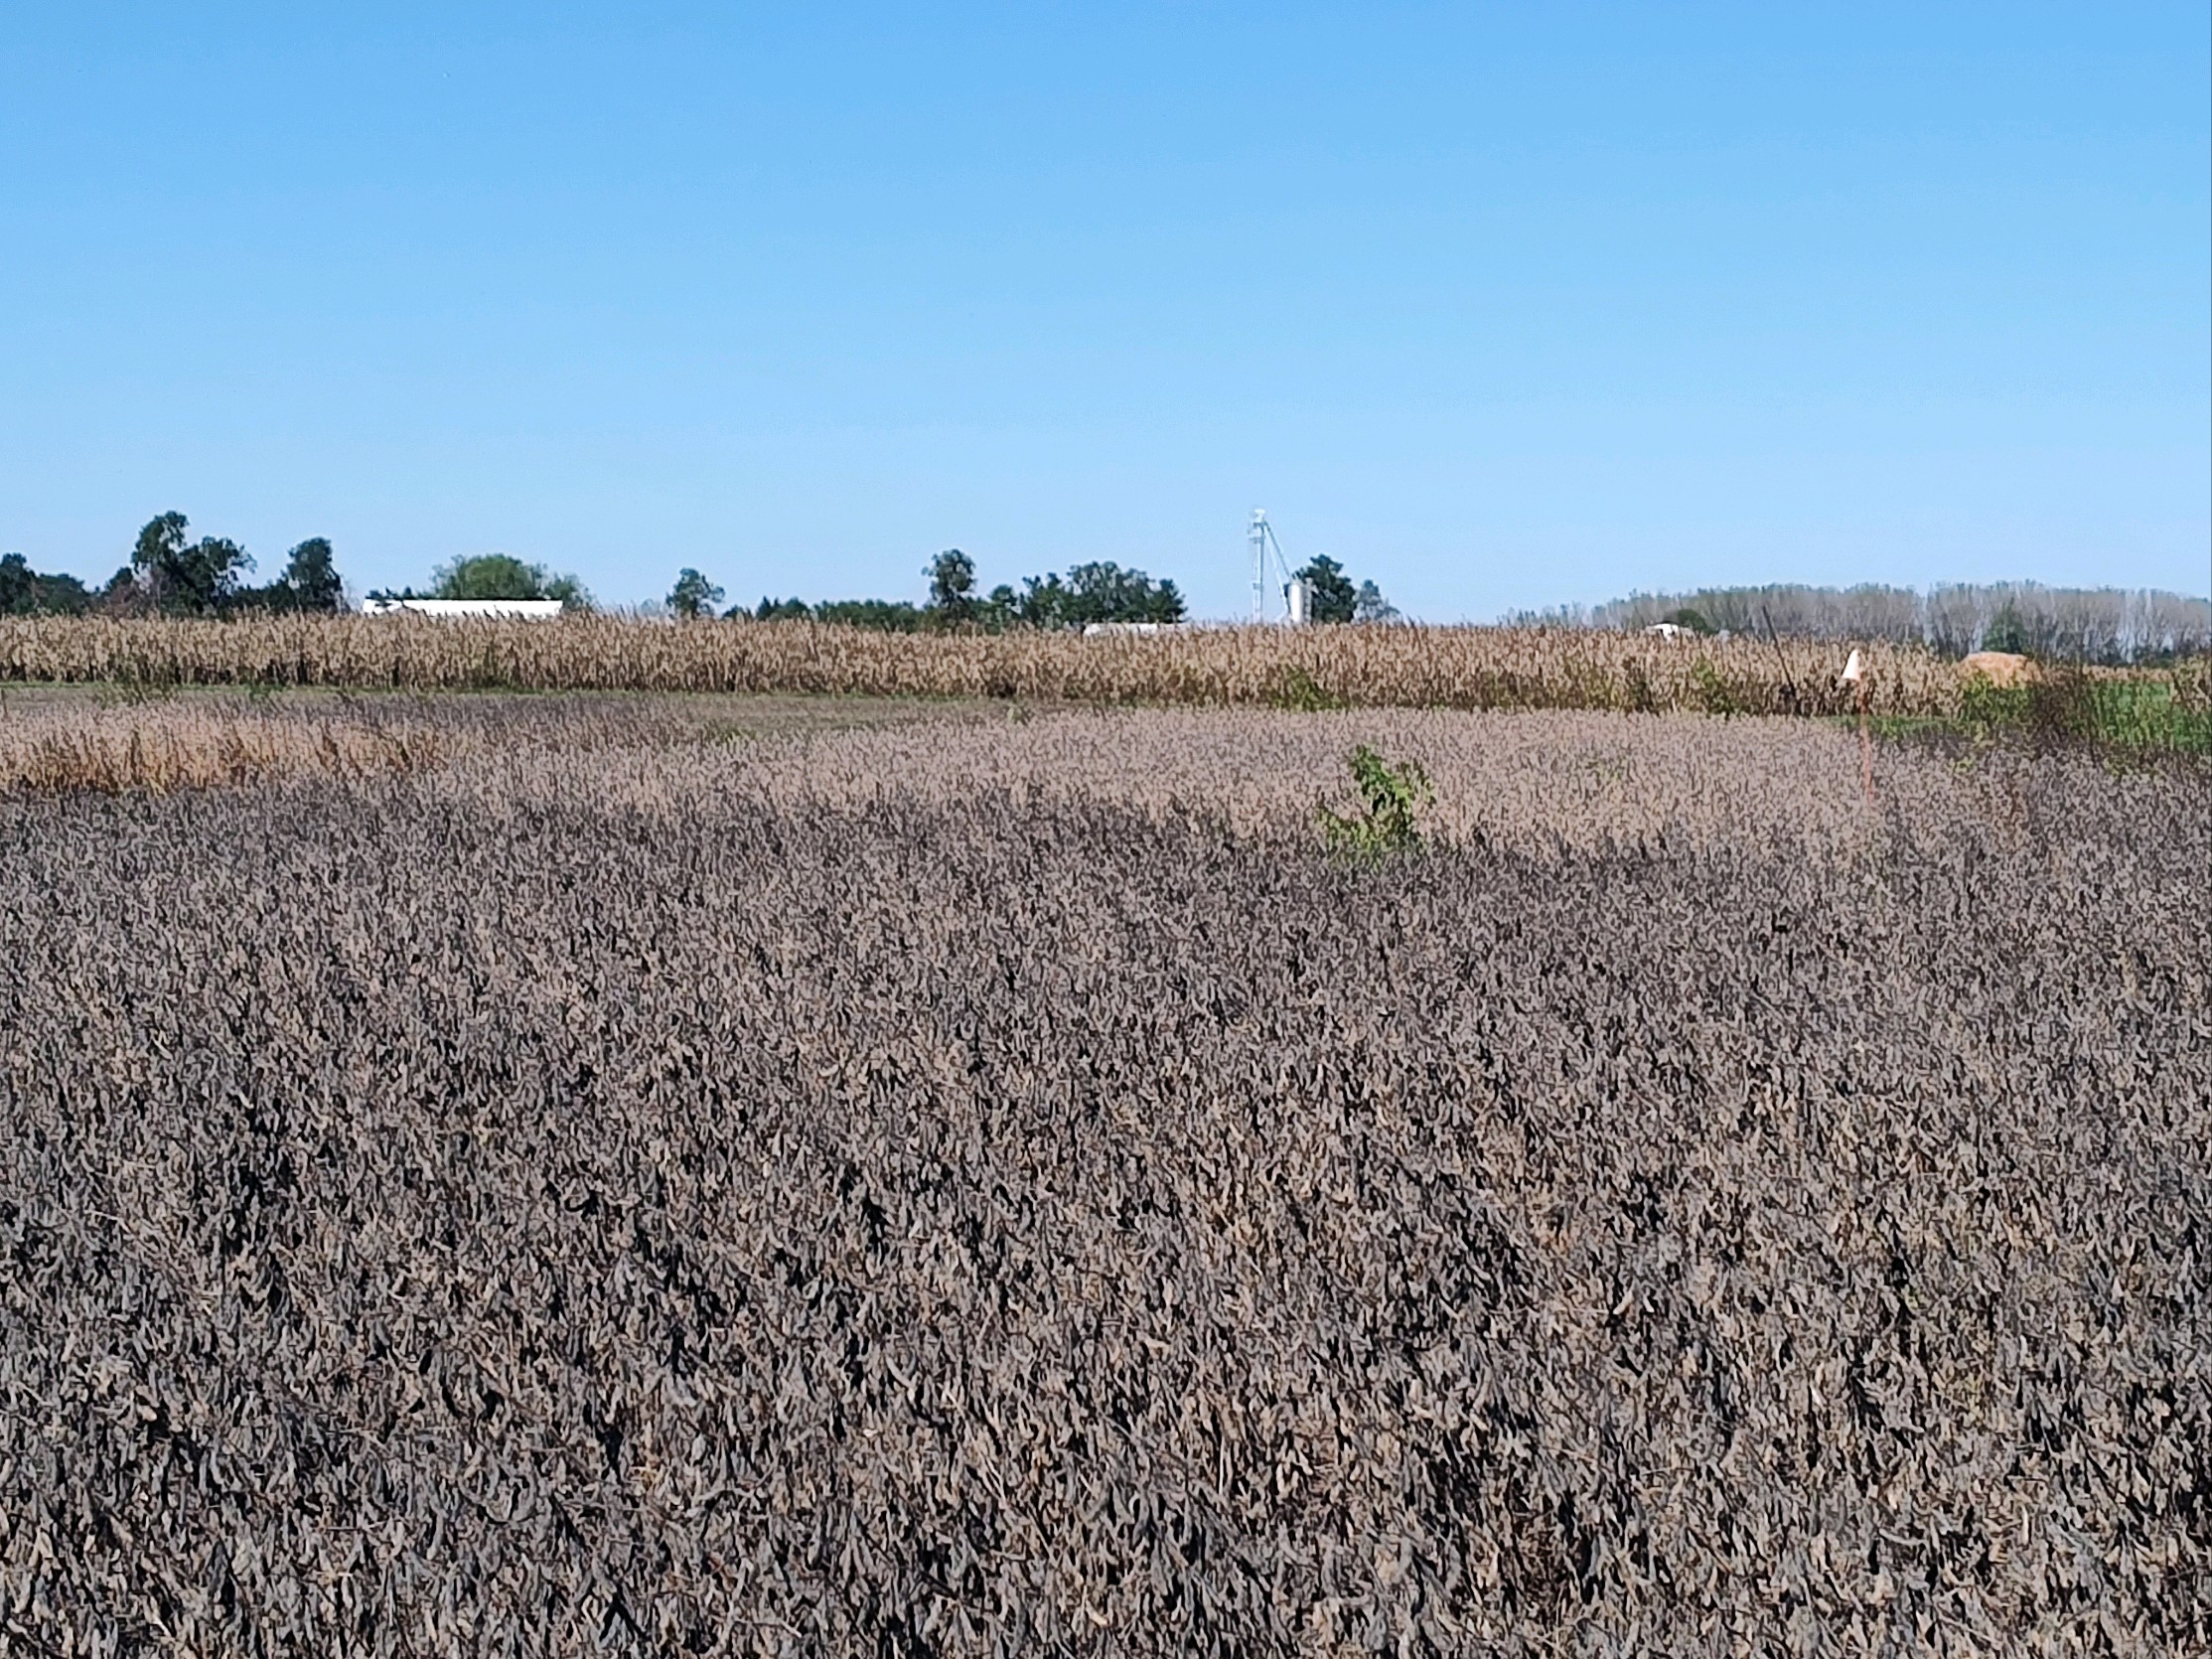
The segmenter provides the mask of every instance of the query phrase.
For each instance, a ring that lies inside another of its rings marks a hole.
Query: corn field
[[[0,681],[376,688],[796,692],[1198,705],[1358,706],[1836,714],[1856,706],[1836,680],[1843,657],[1833,642],[1748,639],[1671,643],[1636,634],[1530,629],[1394,627],[1201,630],[1149,638],[1027,633],[994,636],[895,635],[800,623],[709,622],[677,626],[599,616],[540,624],[378,617],[266,617],[225,622],[47,618],[0,620]],[[1942,716],[1957,712],[1957,670],[1926,651],[1874,643],[1866,647],[1873,706],[1888,714]]]
[[[584,746],[560,700],[421,701],[422,765],[317,769],[180,792],[0,791],[0,1651],[30,1654],[2204,1653],[2212,1630],[2212,770],[2110,767],[2082,754],[1883,749],[1869,806],[1850,733],[1801,722],[1563,712],[1084,710],[720,743],[639,702]],[[1342,646],[1223,636],[1175,655],[1048,642],[894,641],[868,662],[883,673],[1192,674],[1189,684],[1258,686],[1286,661],[1386,672],[1355,634]],[[859,646],[827,633],[566,628],[480,636],[532,676],[607,649],[600,673],[702,673]],[[1358,742],[1421,767],[1436,790],[1417,852],[1350,865],[1323,851],[1315,811],[1349,806],[1344,757]],[[1516,637],[1430,635],[1411,653],[1440,681],[1529,649],[1528,676],[1571,678]],[[459,635],[340,627],[315,672],[366,669],[373,642],[465,667]],[[210,673],[245,629],[176,630]]]

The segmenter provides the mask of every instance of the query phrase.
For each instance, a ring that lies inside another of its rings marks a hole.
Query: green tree
[[[1111,561],[1094,561],[1071,566],[1065,578],[1056,573],[1025,579],[1023,594],[1013,603],[1019,621],[1037,628],[1079,628],[1095,623],[1172,623],[1182,620],[1186,607],[1173,580],[1154,580],[1138,569],[1124,569]]]
[[[939,553],[925,572],[930,578],[928,608],[933,624],[942,627],[957,627],[971,624],[977,619],[978,605],[974,597],[975,571],[973,560],[957,547]]]
[[[496,553],[453,558],[433,571],[432,598],[464,600],[509,600],[557,599],[569,610],[591,610],[594,601],[574,575],[553,575],[541,564],[529,563],[512,554]]]
[[[1024,577],[1022,590],[1016,602],[1016,619],[1027,626],[1042,629],[1062,628],[1070,625],[1071,596],[1065,582],[1058,573],[1047,573],[1044,577]]]
[[[38,610],[38,578],[23,554],[16,552],[0,556],[0,615],[27,615]]]
[[[558,600],[566,611],[586,613],[596,610],[596,600],[574,574],[563,573],[546,577],[543,584],[543,597]]]
[[[336,568],[334,550],[328,538],[318,536],[305,539],[290,550],[280,584],[287,596],[291,608],[307,612],[334,613],[344,609],[344,583]]]
[[[678,616],[692,620],[711,615],[713,609],[724,598],[724,590],[694,568],[685,567],[679,573],[667,597],[668,608]]]
[[[921,608],[908,601],[863,600],[825,601],[811,607],[812,620],[825,624],[894,633],[915,633],[923,631],[928,619]]]
[[[133,551],[134,586],[142,588],[161,610],[182,614],[207,614],[222,607],[236,593],[239,576],[254,562],[243,547],[225,538],[204,537],[197,543],[186,543],[188,522],[183,514],[172,512],[158,516],[142,528]]]
[[[157,570],[175,565],[184,552],[189,525],[186,516],[177,512],[169,512],[157,516],[141,528],[133,550],[130,566],[140,579],[150,581]]]
[[[1360,584],[1355,603],[1354,621],[1365,623],[1389,622],[1401,619],[1401,613],[1385,598],[1378,585],[1372,580],[1363,580]]]
[[[764,596],[759,605],[751,614],[754,620],[765,622],[774,621],[806,621],[811,618],[811,609],[805,601],[796,597],[780,600]],[[733,618],[744,615],[744,608],[740,605],[727,614]]]
[[[254,561],[242,546],[226,538],[203,537],[185,551],[182,591],[189,595],[189,608],[200,615],[221,610],[238,590],[241,576],[252,568]]]
[[[456,600],[524,600],[544,598],[547,573],[542,565],[534,565],[511,554],[485,554],[472,556],[458,556],[432,570],[431,597]]]
[[[0,615],[59,614],[79,614],[88,608],[92,597],[78,578],[64,574],[42,574],[32,568],[22,553],[11,553],[0,557]]]
[[[1355,620],[1360,594],[1340,563],[1328,555],[1320,553],[1295,572],[1296,579],[1305,582],[1308,592],[1308,617],[1315,623],[1349,623]]]
[[[2032,643],[2029,630],[2017,606],[2008,599],[2002,604],[1984,631],[1980,648],[1987,651],[2025,654],[2031,650]]]
[[[1175,583],[1168,579],[1153,580],[1138,569],[1121,570],[1109,561],[1102,564],[1073,566],[1070,571],[1071,583],[1081,602],[1090,604],[1093,593],[1099,596],[1101,615],[1081,619],[1165,624],[1182,621],[1186,607]]]

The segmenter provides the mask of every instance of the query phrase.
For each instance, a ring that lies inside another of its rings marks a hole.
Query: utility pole
[[[1266,591],[1267,579],[1267,545],[1272,534],[1264,509],[1256,508],[1252,511],[1249,533],[1253,556],[1252,594],[1253,604],[1252,622],[1256,626],[1267,621]]]

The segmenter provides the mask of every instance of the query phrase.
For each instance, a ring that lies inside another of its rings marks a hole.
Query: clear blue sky
[[[1588,5],[418,6],[13,6],[0,37],[0,548],[93,578],[113,571],[145,519],[173,507],[275,566],[293,540],[328,533],[355,588],[416,580],[451,554],[505,549],[575,571],[608,600],[656,598],[690,563],[741,596],[918,594],[927,557],[959,544],[991,582],[1104,556],[1176,577],[1205,615],[1245,604],[1245,516],[1264,504],[1293,557],[1324,549],[1433,620],[1711,581],[2030,578],[2205,590],[2212,577],[2212,32],[2204,5]]]

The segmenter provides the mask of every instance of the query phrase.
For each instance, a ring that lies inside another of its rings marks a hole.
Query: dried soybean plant
[[[928,707],[791,699],[651,698],[581,693],[554,698],[516,698],[505,695],[321,692],[278,695],[259,685],[244,693],[175,690],[151,699],[127,691],[111,699],[87,697],[79,689],[32,694],[13,709],[0,707],[0,794],[153,794],[317,777],[358,778],[432,770],[466,756],[500,752],[522,766],[538,766],[542,756],[622,749],[644,757],[660,749],[685,750],[748,735],[799,734],[879,724],[928,723],[972,716],[962,705]]]
[[[339,709],[275,710],[259,698],[242,706],[170,699],[102,706],[79,699],[40,704],[0,722],[0,795],[89,792],[166,794],[173,791],[242,785],[307,774],[347,778],[419,770],[452,758],[461,743],[451,722]]]
[[[2074,756],[1895,757],[1876,818],[1831,788],[1846,731],[1605,717],[1140,712],[726,748],[471,749],[434,772],[134,799],[0,800],[0,1649],[41,1652],[332,1653],[2202,1652],[2212,1640],[2212,786],[2199,770],[2115,774]],[[1427,856],[1347,872],[1315,845],[1310,817],[1355,739],[1420,763],[1439,784]]]

